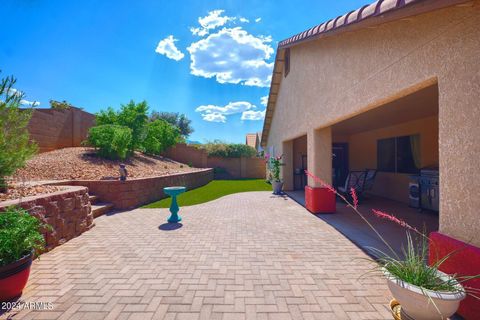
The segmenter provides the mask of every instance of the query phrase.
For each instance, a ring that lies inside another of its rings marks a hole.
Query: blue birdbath
[[[166,220],[170,223],[177,223],[181,221],[182,220],[180,216],[178,214],[179,208],[176,197],[180,194],[186,191],[186,187],[177,186],[175,187],[166,187],[163,189],[164,193],[172,197],[172,200],[170,208],[171,216]]]

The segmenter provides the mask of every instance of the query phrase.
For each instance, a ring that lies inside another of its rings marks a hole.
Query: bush
[[[107,125],[112,125],[123,126],[131,129],[131,142],[128,147],[131,154],[135,150],[140,149],[145,136],[145,129],[148,119],[148,105],[146,101],[135,103],[132,99],[127,105],[121,105],[121,110],[117,112],[110,108],[103,110],[96,114],[96,126]]]
[[[25,162],[35,154],[37,149],[35,144],[30,141],[27,126],[30,120],[32,114],[32,110],[20,109],[21,101],[25,95],[19,91],[16,91],[13,87],[17,80],[12,77],[7,77],[0,80],[0,192],[6,192],[7,184],[4,177],[14,174],[16,170],[24,166]]]
[[[244,144],[231,144],[223,142],[218,141],[214,141],[200,146],[199,147],[206,150],[208,154],[208,156],[213,157],[233,158],[240,157],[252,157],[256,156],[257,152],[255,148],[249,146]]]
[[[113,125],[101,125],[90,128],[88,138],[88,144],[98,149],[98,154],[103,157],[109,159],[125,159],[131,152],[129,148],[132,143],[132,129],[123,126]]]
[[[49,102],[50,104],[52,109],[59,110],[68,110],[72,108],[74,108],[74,106],[65,100],[61,101],[61,102],[54,100],[50,100]],[[80,109],[79,107],[78,109]]]
[[[143,142],[143,151],[148,154],[158,155],[159,154],[168,148],[173,146],[181,139],[180,130],[163,120],[156,120],[147,124],[145,138]]]
[[[43,236],[40,232],[40,228],[45,227],[41,222],[24,210],[19,208],[10,207],[4,212],[0,214],[0,267],[10,264],[20,259],[33,251],[38,252],[43,250],[45,245],[45,241]]]

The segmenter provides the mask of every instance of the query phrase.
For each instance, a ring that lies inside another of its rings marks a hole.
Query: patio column
[[[307,139],[308,171],[328,183],[332,183],[332,140],[331,127],[318,130],[312,130],[308,132]],[[308,185],[311,187],[320,187],[320,183],[316,182],[310,176],[308,179]]]
[[[332,184],[332,136],[331,127],[327,127],[319,130],[312,130],[307,133],[307,139],[308,171],[314,175],[320,178],[327,183]],[[305,189],[305,198],[306,208],[313,213],[330,213],[335,212],[335,195],[327,189],[321,187],[321,184],[310,177],[308,177],[308,185]]]
[[[293,160],[294,162],[293,155],[293,140],[289,140],[282,143],[283,163],[285,164],[282,168],[282,174],[284,182],[284,190],[293,190]]]

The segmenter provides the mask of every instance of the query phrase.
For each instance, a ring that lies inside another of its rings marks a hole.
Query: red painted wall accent
[[[470,276],[480,274],[480,248],[471,245],[438,232],[432,232],[430,235],[430,248],[429,263],[432,264],[451,252],[458,250],[458,252],[454,254],[446,261],[441,265],[440,270],[451,275],[455,273],[460,276]],[[468,295],[467,298],[461,302],[458,313],[467,320],[472,319],[479,319],[480,313],[480,300]],[[467,287],[471,287],[480,290],[480,279],[475,279],[462,283]]]
[[[305,201],[306,207],[310,212],[315,213],[334,213],[336,210],[336,199],[335,194],[330,191],[326,188],[314,188],[306,185],[305,190]]]

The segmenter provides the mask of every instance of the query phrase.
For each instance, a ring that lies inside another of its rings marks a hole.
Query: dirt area
[[[10,200],[18,199],[26,197],[31,196],[42,194],[46,194],[64,190],[65,188],[57,186],[39,185],[27,185],[19,183],[17,184],[13,184],[9,186],[7,193],[0,193],[0,202]]]
[[[53,180],[111,180],[118,179],[119,175],[119,164],[124,163],[128,171],[128,177],[133,178],[168,175],[172,174],[199,170],[166,158],[158,156],[148,156],[141,153],[137,153],[129,159],[124,161],[103,159],[97,156],[94,149],[81,147],[61,149],[36,155],[33,159],[29,160],[24,168],[19,170],[14,178],[24,181]]]

